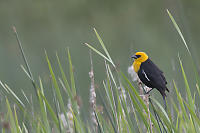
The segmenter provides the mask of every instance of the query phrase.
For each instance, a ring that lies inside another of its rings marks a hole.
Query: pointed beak
[[[134,55],[132,56],[131,57],[131,58],[136,59],[138,58],[136,57],[138,56]]]

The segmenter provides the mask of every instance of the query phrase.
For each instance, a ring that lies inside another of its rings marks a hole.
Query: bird
[[[167,82],[165,77],[163,71],[160,70],[157,65],[153,63],[153,62],[148,56],[145,52],[136,52],[136,53],[130,57],[134,59],[133,63],[132,67],[133,65],[134,70],[137,74],[142,83],[146,85],[148,87],[153,88],[148,92],[146,92],[147,94],[152,90],[155,88],[159,91],[162,96],[164,101],[165,108],[166,110],[166,91],[170,92],[169,91],[169,89],[167,87]]]

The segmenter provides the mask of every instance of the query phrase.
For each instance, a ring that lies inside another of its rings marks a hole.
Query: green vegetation
[[[46,58],[50,74],[52,86],[49,90],[53,94],[51,99],[48,101],[44,91],[43,82],[39,77],[38,85],[34,80],[19,39],[16,30],[15,31],[19,46],[20,46],[26,68],[22,67],[30,80],[36,93],[32,97],[28,97],[22,90],[25,100],[22,101],[14,92],[7,84],[0,82],[3,89],[0,94],[1,98],[1,105],[0,109],[1,115],[1,132],[4,133],[8,132],[15,133],[26,133],[30,132],[37,133],[62,133],[66,132],[83,133],[91,133],[95,132],[106,133],[146,132],[200,132],[200,121],[197,102],[197,97],[200,98],[199,80],[199,76],[195,67],[194,61],[189,49],[179,28],[169,11],[168,12],[169,16],[182,39],[190,57],[194,68],[190,70],[195,72],[196,83],[196,87],[194,95],[191,93],[191,89],[186,76],[183,66],[184,65],[179,56],[180,67],[183,79],[182,83],[185,84],[186,99],[180,92],[178,87],[177,89],[176,81],[173,81],[173,87],[169,90],[175,89],[176,97],[170,97],[168,100],[168,110],[165,110],[159,101],[150,96],[149,102],[144,101],[144,97],[139,94],[136,83],[129,80],[125,74],[117,68],[97,31],[94,29],[96,35],[105,54],[96,49],[91,44],[86,44],[94,53],[100,55],[105,61],[105,74],[106,76],[102,83],[104,88],[96,88],[94,83],[95,75],[93,71],[92,54],[90,59],[91,63],[90,80],[91,78],[90,99],[88,102],[90,102],[90,118],[86,119],[80,114],[81,102],[76,86],[76,82],[74,76],[73,66],[69,49],[67,49],[69,75],[65,74],[64,69],[58,55],[56,54],[58,67],[59,65],[60,75],[55,73],[50,60],[46,51]],[[96,103],[96,94],[100,100],[99,104]]]

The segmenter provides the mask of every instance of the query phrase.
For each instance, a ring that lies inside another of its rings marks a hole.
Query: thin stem
[[[158,117],[159,117],[155,109],[153,104],[152,103],[151,99],[149,97],[149,101],[153,109],[154,114],[159,127],[161,133],[162,133],[162,128],[161,130],[160,123]]]
[[[35,82],[33,78],[33,76],[31,72],[31,70],[29,66],[28,62],[25,55],[22,45],[17,32],[15,26],[13,26],[13,30],[17,40],[19,48],[20,48],[20,51],[22,55],[26,68],[30,78],[33,86],[35,90],[36,96],[38,96],[37,92],[37,88]]]
[[[153,133],[153,126],[150,116],[149,103],[149,97],[150,95],[145,92],[147,91],[143,88],[142,83],[138,77],[138,85],[140,90],[140,94],[142,97],[142,98],[144,101],[147,107],[148,115],[148,119],[150,127],[150,132]],[[145,93],[145,95],[142,94]]]

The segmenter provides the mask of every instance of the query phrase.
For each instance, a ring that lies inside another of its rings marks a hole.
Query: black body
[[[149,59],[148,58],[145,62],[141,63],[141,65],[139,71],[138,70],[138,75],[140,79],[146,86],[151,88],[155,88],[160,92],[164,99],[165,99],[166,95],[165,91],[167,90],[169,92],[168,88],[166,86],[167,82],[164,76],[162,71]]]

